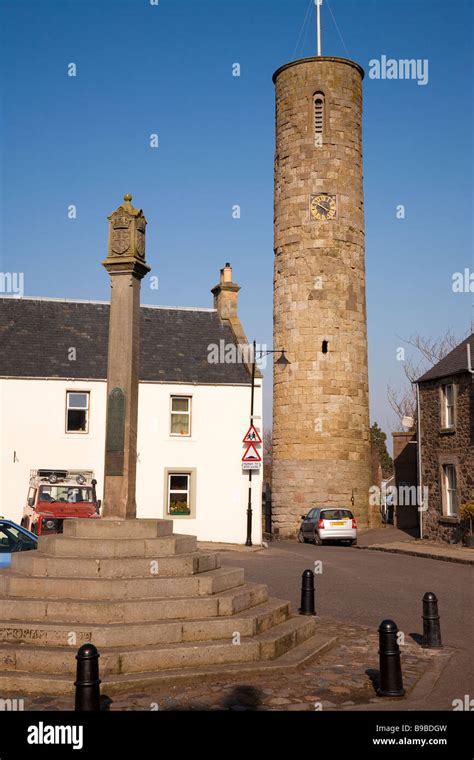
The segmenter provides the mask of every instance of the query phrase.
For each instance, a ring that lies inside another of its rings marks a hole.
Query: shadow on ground
[[[377,669],[370,668],[365,671],[371,682],[375,692],[377,692],[378,689],[380,684],[380,671]]]
[[[263,703],[263,693],[253,685],[239,684],[228,693],[221,702],[213,706],[212,711],[218,710],[229,711],[249,711],[264,710]],[[169,711],[210,711],[211,709],[207,703],[195,703],[187,705],[177,705],[160,708],[160,712]],[[113,701],[110,697],[103,695],[101,698],[101,711],[110,711]]]

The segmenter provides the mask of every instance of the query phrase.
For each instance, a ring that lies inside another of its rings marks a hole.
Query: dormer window
[[[314,124],[314,133],[315,145],[318,146],[322,145],[323,132],[324,128],[324,95],[319,92],[314,95],[313,100]]]

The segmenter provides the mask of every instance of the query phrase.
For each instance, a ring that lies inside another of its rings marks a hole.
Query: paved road
[[[443,642],[457,650],[436,686],[427,709],[452,709],[452,700],[469,695],[474,699],[473,666],[474,619],[474,572],[472,567],[442,561],[363,550],[337,545],[320,547],[292,542],[282,542],[271,545],[269,549],[250,553],[225,553],[221,555],[222,564],[245,567],[247,581],[266,582],[272,595],[291,600],[293,611],[298,607],[302,572],[318,560],[322,561],[322,575],[316,575],[317,592],[316,601],[318,615],[343,622],[350,621],[376,628],[383,618],[393,618],[404,635],[422,634],[421,601],[425,591],[435,591],[439,601]]]

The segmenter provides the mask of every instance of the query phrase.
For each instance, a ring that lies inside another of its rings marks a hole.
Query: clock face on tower
[[[336,196],[323,193],[310,196],[310,218],[315,221],[330,220],[336,218]]]

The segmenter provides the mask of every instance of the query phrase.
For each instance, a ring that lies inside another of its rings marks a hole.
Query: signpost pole
[[[252,470],[249,469],[248,499],[247,516],[247,531],[246,546],[252,546]],[[254,404],[255,369],[256,361],[256,340],[253,341],[252,356],[252,365],[251,390],[250,426],[253,426]]]
[[[252,345],[251,368],[251,394],[250,425],[249,429],[242,442],[249,445],[242,458],[242,468],[249,471],[248,490],[247,521],[247,529],[246,546],[252,546],[252,470],[254,469],[258,471],[262,462],[262,457],[256,446],[260,446],[263,443],[262,438],[254,424],[254,400],[255,386],[256,364],[256,341],[254,340]],[[275,363],[285,368],[290,363],[286,357],[284,349],[277,350],[272,348],[271,350],[259,351],[259,357],[277,353],[281,353],[281,355]]]

